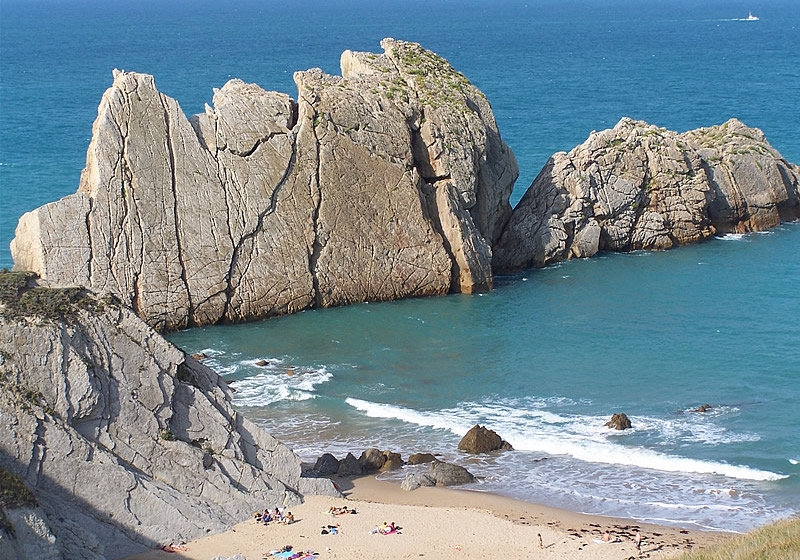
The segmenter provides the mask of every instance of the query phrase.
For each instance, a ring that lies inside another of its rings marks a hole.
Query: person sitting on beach
[[[282,519],[282,515],[278,508],[276,507],[273,512],[272,515],[273,520],[277,521],[281,521]]]
[[[283,518],[283,523],[286,524],[290,524],[294,522],[295,520],[292,513],[288,512]]]

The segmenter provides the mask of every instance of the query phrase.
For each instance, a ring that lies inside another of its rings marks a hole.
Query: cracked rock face
[[[510,272],[531,266],[538,267],[575,257],[589,257],[600,251],[660,250],[700,241],[719,233],[763,230],[800,217],[800,168],[788,162],[769,144],[761,131],[732,119],[721,125],[694,130],[681,134],[624,117],[614,128],[591,134],[588,140],[568,153],[560,152],[553,155],[516,207],[499,241],[493,248],[494,272]]]
[[[483,290],[491,287],[491,249],[510,214],[509,197],[518,173],[516,159],[500,137],[489,103],[478,89],[440,57],[414,43],[384,39],[382,55],[347,51],[342,56],[342,77],[328,75],[317,69],[296,73],[298,100],[234,79],[213,94],[213,108],[187,119],[176,101],[157,91],[152,75],[115,71],[113,86],[103,94],[78,192],[22,216],[11,247],[17,269],[35,271],[51,285],[83,285],[99,292],[112,292],[156,329],[173,329],[227,320],[240,321],[354,302]]]
[[[177,349],[126,308],[108,303],[80,310],[70,320],[14,319],[0,318],[0,421],[0,466],[20,476],[31,489],[49,520],[56,544],[65,558],[117,558],[177,540],[187,540],[222,530],[249,517],[253,511],[269,506],[298,503],[301,493],[338,494],[327,479],[301,479],[301,460],[287,447],[234,411],[229,389],[216,373]]]

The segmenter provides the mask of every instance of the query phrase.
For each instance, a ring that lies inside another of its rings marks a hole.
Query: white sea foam
[[[588,462],[626,465],[669,472],[717,474],[733,478],[768,481],[782,479],[785,475],[743,466],[672,455],[649,449],[616,443],[606,437],[612,432],[602,427],[601,417],[573,415],[569,416],[533,409],[522,409],[495,404],[487,405],[468,403],[459,408],[430,412],[423,412],[399,406],[348,398],[346,403],[372,417],[394,419],[413,424],[449,431],[458,436],[462,436],[477,422],[488,423],[518,450],[565,456]]]
[[[800,464],[800,460],[792,458],[789,458],[788,460],[791,464],[796,465]]]
[[[234,402],[239,405],[246,406],[264,406],[281,401],[301,401],[315,398],[315,387],[330,380],[333,376],[325,367],[315,368],[293,368],[279,367],[279,360],[270,360],[270,366],[265,367],[263,372],[231,383],[235,389]],[[286,373],[290,368],[293,373],[291,376]],[[247,364],[254,361],[248,359]]]
[[[740,233],[729,233],[724,235],[716,237],[721,240],[732,241],[744,240],[746,238],[746,234]]]

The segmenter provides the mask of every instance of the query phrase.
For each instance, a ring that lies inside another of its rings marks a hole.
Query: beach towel
[[[593,538],[594,543],[603,544],[618,543],[622,542],[621,539],[617,538],[613,538],[612,540],[608,541],[604,541],[603,539],[599,538]]]

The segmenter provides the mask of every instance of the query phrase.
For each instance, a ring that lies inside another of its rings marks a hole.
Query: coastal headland
[[[8,428],[0,439],[0,466],[33,495],[3,514],[3,553],[51,558],[116,558],[236,527],[188,546],[187,559],[240,550],[251,556],[291,543],[343,558],[430,556],[446,558],[498,556],[625,558],[633,556],[631,533],[641,529],[654,556],[717,540],[717,535],[581,516],[485,495],[422,488],[410,494],[367,478],[344,490],[360,513],[342,522],[342,535],[320,535],[325,507],[340,496],[328,479],[305,476],[297,454],[233,410],[228,385],[212,370],[166,341],[158,332],[216,323],[254,320],[320,307],[492,289],[493,275],[608,251],[659,250],[708,239],[718,233],[757,231],[800,217],[800,168],[784,160],[759,130],[736,121],[680,134],[626,118],[567,153],[554,154],[513,212],[508,201],[519,171],[515,157],[501,138],[487,98],[444,59],[414,43],[384,39],[382,53],[343,52],[340,78],[316,69],[295,73],[298,100],[233,79],[214,93],[214,106],[190,118],[143,73],[115,71],[113,84],[102,97],[78,192],[21,216],[12,247],[16,272],[0,274],[0,413]],[[298,523],[273,529],[242,522],[258,509],[278,504],[296,509]],[[372,535],[369,529],[385,520],[405,527],[401,535]],[[376,554],[371,538],[397,539]],[[594,542],[608,532],[620,542]]]

